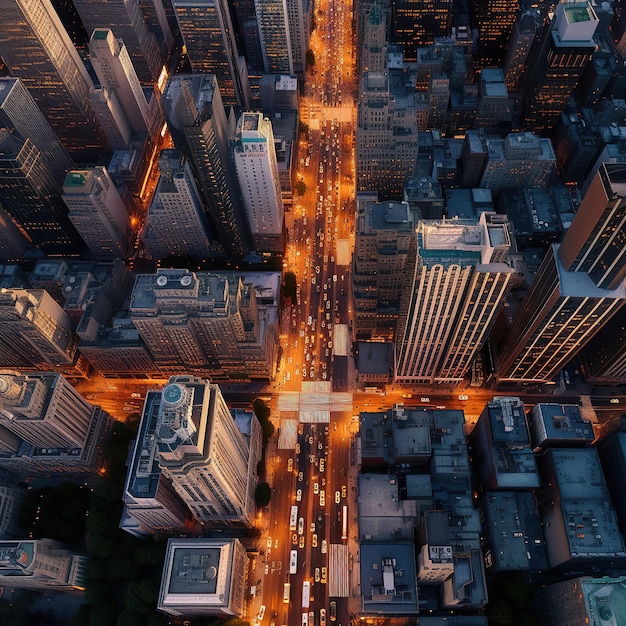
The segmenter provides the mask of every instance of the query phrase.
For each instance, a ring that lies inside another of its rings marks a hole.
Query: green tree
[[[264,401],[258,398],[253,402],[253,409],[261,426],[263,434],[263,446],[265,446],[275,430],[273,423],[269,420],[270,410]]]
[[[295,183],[294,188],[299,197],[305,196],[304,195],[307,189],[305,182],[301,179]]]
[[[272,491],[270,485],[266,482],[262,482],[257,485],[255,492],[255,502],[257,507],[267,506],[271,502]]]
[[[310,48],[306,53],[305,57],[306,61],[306,70],[313,69],[315,65],[315,57],[314,53]]]
[[[296,297],[297,287],[297,281],[296,277],[294,273],[289,271],[284,274],[283,278],[282,293],[284,298],[291,298],[292,301],[294,301]]]

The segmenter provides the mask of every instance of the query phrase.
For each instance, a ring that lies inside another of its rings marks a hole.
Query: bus
[[[298,506],[296,505],[291,505],[290,524],[289,526],[291,532],[295,531],[297,527],[298,517]]]
[[[343,505],[342,524],[342,540],[347,540],[347,528],[348,520],[347,509],[347,505]]]
[[[310,581],[306,579],[303,583],[302,600],[302,607],[308,609],[310,601]]]
[[[283,602],[287,605],[290,601],[290,588],[291,586],[289,582],[285,583],[284,582]]]
[[[290,564],[289,573],[292,574],[296,574],[297,572],[297,551],[295,550],[291,550],[290,555]]]

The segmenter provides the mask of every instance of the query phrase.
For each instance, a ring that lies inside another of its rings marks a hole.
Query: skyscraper
[[[234,158],[237,172],[255,250],[280,254],[284,253],[284,212],[272,126],[270,120],[258,112],[245,112],[240,117],[233,146]]]
[[[166,58],[167,50],[164,41],[160,44],[155,35],[148,28],[143,16],[139,0],[73,0],[74,5],[87,32],[90,37],[95,29],[110,28],[115,38],[120,38],[124,43],[140,81],[147,84],[152,84],[158,78]]]
[[[207,526],[242,526],[249,527],[253,524],[255,511],[254,499],[256,468],[259,459],[250,451],[258,449],[258,440],[252,446],[248,444],[239,430],[223,398],[218,386],[207,381],[187,376],[172,377],[162,392],[155,434],[160,469],[189,508],[196,520]],[[260,439],[261,434],[259,429],[254,431],[256,439]]]
[[[294,72],[291,44],[290,26],[288,17],[286,0],[255,0],[255,4],[265,73],[274,74],[290,74]]]
[[[21,80],[63,145],[73,158],[82,162],[96,162],[106,145],[103,134],[89,100],[89,92],[93,83],[81,59],[49,0],[0,0],[0,10],[2,17],[0,24],[0,56],[5,62],[11,75]]]
[[[188,372],[215,380],[269,379],[273,365],[272,354],[275,338],[271,332],[272,324],[259,319],[255,290],[252,284],[243,282],[241,277],[229,272],[203,272],[193,273],[186,270],[161,269],[154,275],[138,275],[132,294],[130,306],[131,318],[159,368],[165,373]]]
[[[226,106],[235,105],[249,107],[250,99],[245,62],[240,58],[235,39],[235,32],[231,22],[230,11],[226,0],[172,0],[187,53],[194,74],[212,74],[216,76],[222,98]]]
[[[163,150],[159,157],[160,176],[149,211],[143,234],[143,240],[152,259],[164,259],[171,256],[204,259],[220,254],[220,248],[213,247],[207,232],[207,222],[190,166],[178,150]]]
[[[89,170],[72,170],[66,178],[63,187],[63,199],[69,210],[69,218],[77,229],[95,259],[99,261],[106,261],[125,256],[126,237],[128,232],[128,211],[109,175],[105,167],[98,166]]]
[[[309,48],[309,36],[311,29],[311,16],[313,8],[313,3],[307,0],[286,0],[291,48],[291,53],[293,64],[293,71],[298,75],[299,79],[303,79],[306,68],[306,53]]]
[[[48,472],[97,472],[103,462],[102,441],[113,419],[99,407],[93,406],[80,395],[62,375],[49,372],[39,372],[26,375],[0,373],[0,425],[22,441],[12,454],[0,454],[0,465],[20,474],[38,474]]]
[[[418,225],[417,260],[413,274],[408,276],[398,321],[396,344],[396,381],[407,384],[460,382],[486,340],[507,294],[514,271],[504,262],[512,244],[506,219],[492,213],[483,213],[477,222],[448,221],[422,220]]]
[[[604,166],[599,170],[587,191],[575,217],[561,244],[552,246],[547,253],[509,331],[499,356],[497,371],[500,381],[515,383],[521,381],[549,382],[626,303],[626,248],[623,243],[626,236],[626,188],[622,172],[611,172]]]
[[[544,29],[542,41],[536,47],[536,54],[532,52],[528,59],[528,66],[523,79],[525,88],[524,99],[524,127],[541,135],[549,134],[564,110],[580,78],[596,47],[594,36],[599,20],[590,4],[586,2],[564,2],[556,5],[555,17],[549,27]]]
[[[149,106],[139,80],[134,63],[123,40],[115,37],[112,29],[98,29],[94,30],[89,43],[90,59],[101,86],[116,96],[131,131],[135,133],[146,133],[150,127],[150,119]]]
[[[204,208],[227,257],[231,259],[242,258],[249,250],[249,231],[229,145],[229,124],[216,75],[180,75],[171,78],[163,95],[163,105],[175,145],[184,153],[192,167],[201,195]]]
[[[482,67],[497,67],[501,65],[506,53],[508,43],[519,6],[519,0],[474,0],[473,5],[478,25],[478,48]]]
[[[404,55],[406,60],[413,61],[417,59],[417,48],[432,44],[434,39],[448,36],[452,21],[454,3],[449,0],[393,0],[392,32],[394,42],[403,46]]]

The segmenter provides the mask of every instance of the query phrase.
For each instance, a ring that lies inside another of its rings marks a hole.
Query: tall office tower
[[[5,470],[0,470],[0,509],[3,513],[0,517],[0,538],[5,539],[23,536],[25,530],[19,525],[19,520],[28,489],[17,476]]]
[[[556,14],[549,29],[545,29],[543,40],[538,48],[536,57],[529,58],[529,65],[523,79],[525,87],[524,100],[524,127],[542,135],[550,133],[568,104],[569,99],[577,84],[596,47],[594,36],[599,21],[589,2],[565,2],[556,5]]]
[[[103,460],[102,451],[102,441],[113,419],[99,407],[93,406],[88,402],[59,374],[48,372],[38,372],[28,375],[12,374],[0,374],[0,425],[22,441],[12,454],[5,453],[0,456],[0,465],[21,475],[34,475],[48,472],[96,472],[101,468]]]
[[[504,59],[512,30],[519,7],[519,0],[474,0],[473,6],[478,26],[478,51],[482,67],[500,67]]]
[[[249,562],[247,551],[238,539],[181,539],[177,538],[168,540],[157,607],[159,611],[176,616],[241,616],[245,613]]]
[[[89,44],[90,59],[101,86],[114,96],[132,133],[147,133],[150,127],[150,118],[149,105],[143,91],[132,60],[128,52],[124,41],[115,37],[111,29],[95,29],[92,34]]]
[[[230,260],[244,257],[249,250],[249,231],[229,145],[229,124],[216,75],[179,76],[171,77],[163,96],[163,104],[170,130],[176,146],[184,153],[192,167],[208,218],[216,232],[225,254]]]
[[[293,64],[293,70],[302,80],[306,71],[306,53],[309,48],[309,43],[311,27],[311,20],[313,4],[307,0],[286,0],[291,46],[291,52]]]
[[[46,538],[40,539],[6,540],[0,541],[0,579],[5,584],[20,589],[60,590],[67,589],[73,589],[84,590],[86,585],[88,557],[72,553],[59,542]]]
[[[77,229],[96,261],[105,261],[124,257],[129,218],[128,211],[106,169],[100,166],[87,170],[72,170],[64,181],[62,198],[69,210],[69,218]]]
[[[451,93],[450,88],[450,80],[444,75],[437,75],[431,74],[429,82],[428,93],[428,128],[435,131],[442,132],[445,128],[448,111],[448,105]]]
[[[258,251],[282,254],[285,246],[284,229],[284,212],[272,126],[271,122],[259,112],[244,112],[239,119],[236,135],[233,145],[234,160],[246,210],[254,247]]]
[[[160,470],[170,481],[197,521],[206,526],[252,526],[255,516],[254,492],[256,487],[256,465],[261,458],[250,453],[258,448],[257,441],[251,447],[239,430],[225,402],[218,386],[207,381],[189,376],[176,376],[171,378],[162,391],[155,433]],[[255,429],[256,440],[261,438],[260,429]]]
[[[417,151],[418,93],[396,80],[392,86],[388,72],[365,72],[362,81],[358,108],[357,139],[357,190],[378,192],[383,199],[401,198],[403,185],[406,178],[412,175]]]
[[[572,223],[560,245],[553,245],[547,253],[509,331],[499,356],[498,377],[503,382],[530,381],[549,382],[626,303],[626,247],[624,243],[626,235],[626,181],[622,172],[611,172],[603,165],[596,175],[588,189]]]
[[[106,146],[103,134],[89,100],[89,92],[93,83],[82,61],[49,0],[0,0],[0,11],[3,17],[0,23],[0,54],[12,76],[21,80],[65,148],[75,160],[82,162],[96,162]]]
[[[138,275],[131,297],[130,311],[132,320],[161,371],[169,373],[188,372],[218,380],[269,379],[273,367],[272,346],[275,339],[271,332],[271,324],[263,328],[257,312],[257,301],[253,286],[231,273],[190,272],[186,270],[161,270],[155,275]]]
[[[274,74],[294,74],[291,46],[291,39],[286,0],[255,0],[255,4],[265,73]]]
[[[192,70],[194,74],[213,74],[217,79],[222,99],[226,106],[242,106],[249,109],[250,97],[245,66],[241,63],[235,40],[235,31],[232,25],[227,0],[172,0],[180,30]]]
[[[0,78],[0,158],[2,165],[0,172],[0,204],[11,216],[24,234],[46,254],[72,256],[79,252],[83,244],[67,216],[67,210],[61,199],[60,188],[67,172],[75,165],[21,81],[14,78]]]
[[[256,10],[254,0],[246,0],[231,4],[231,9],[234,14],[234,25],[236,25],[236,42],[238,49],[245,57],[248,69],[252,73],[263,73],[264,69]]]
[[[108,0],[104,3],[100,0],[73,0],[82,22],[89,35],[95,30],[104,28],[111,29],[115,38],[122,39],[131,59],[139,80],[146,84],[153,84],[158,78],[166,58],[167,51],[165,45],[160,46],[154,34],[149,31],[141,10],[139,0]]]
[[[164,259],[172,256],[200,259],[212,258],[221,252],[213,248],[207,232],[207,222],[190,166],[178,150],[163,150],[159,157],[160,177],[149,210],[143,233],[143,240],[150,256],[154,259]]]
[[[417,48],[432,44],[435,38],[445,37],[449,35],[453,14],[453,2],[449,0],[392,0],[392,38],[395,43],[403,46],[405,60],[412,61],[417,60]]]
[[[363,71],[370,72],[384,72],[386,68],[387,44],[386,24],[385,15],[380,5],[374,4],[370,8],[364,23],[363,44],[362,54],[360,56],[360,64]]]
[[[175,41],[176,21],[172,5],[171,0],[139,0],[139,6],[145,23],[149,32],[153,34],[156,38],[161,50],[163,50],[165,55],[165,62],[167,59],[167,55],[171,52]]]
[[[417,258],[414,274],[408,276],[398,321],[396,343],[396,381],[403,384],[453,383],[462,381],[472,362],[487,339],[508,291],[515,271],[504,263],[511,244],[506,217],[484,212],[478,221],[468,223],[425,220],[419,222],[417,232]]]
[[[483,68],[478,79],[478,90],[479,100],[474,125],[475,129],[483,128],[486,132],[504,134],[510,132],[512,121],[509,106],[509,96],[502,70],[491,68]]]
[[[5,367],[46,370],[57,369],[63,371],[74,366],[78,357],[74,323],[69,316],[47,291],[40,289],[7,289],[0,292],[0,362]]]
[[[352,287],[355,311],[355,335],[358,340],[392,341],[394,337],[405,275],[413,272],[413,267],[409,265],[409,259],[415,260],[415,248],[416,242],[414,218],[407,203],[391,202],[378,203],[376,194],[362,193],[357,195],[357,220],[355,246],[353,257]]]
[[[505,76],[506,86],[510,92],[517,92],[521,89],[520,80],[526,67],[531,47],[542,28],[542,19],[538,10],[530,9],[517,14],[502,67]]]

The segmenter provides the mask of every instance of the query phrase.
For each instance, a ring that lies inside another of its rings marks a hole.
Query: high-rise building
[[[254,0],[244,0],[231,4],[235,19],[235,24],[237,28],[236,35],[236,42],[240,53],[244,54],[248,68],[251,73],[262,73],[264,70],[258,24]]]
[[[515,271],[504,263],[512,244],[506,218],[492,213],[483,213],[479,220],[442,222],[433,220],[420,220],[417,229],[417,260],[412,274],[408,274],[397,326],[395,380],[400,383],[412,384],[462,381],[466,373],[485,342],[508,292]]]
[[[407,204],[391,201],[378,203],[376,194],[362,193],[357,195],[357,220],[355,246],[353,257],[352,288],[355,311],[354,329],[356,338],[378,341],[393,341],[406,273],[412,273],[411,258],[415,263],[415,251],[416,239],[414,218]]]
[[[287,11],[287,0],[255,0],[255,4],[265,73],[274,74],[290,74],[294,72],[291,44],[290,26]]]
[[[104,28],[111,29],[114,37],[122,40],[127,50],[140,81],[147,84],[152,84],[158,79],[168,51],[164,42],[160,44],[154,33],[149,30],[143,15],[140,4],[140,0],[108,0],[104,2],[97,0],[73,0],[74,4],[82,22],[89,35],[95,30]]]
[[[90,102],[89,93],[93,83],[86,68],[49,0],[1,0],[0,11],[3,17],[0,23],[0,54],[11,75],[21,80],[67,151],[79,162],[96,162],[106,146],[103,134]]]
[[[163,150],[159,157],[160,178],[155,191],[143,232],[143,240],[149,254],[154,259],[164,259],[168,257],[182,257],[200,259],[210,258],[220,254],[221,248],[214,248],[207,232],[207,221],[189,163],[182,156],[179,150]]]
[[[0,580],[4,584],[20,589],[60,590],[67,589],[75,589],[84,590],[86,585],[88,560],[86,556],[73,553],[68,550],[59,542],[49,539],[27,539],[19,540],[0,540]]]
[[[27,375],[11,374],[0,374],[0,425],[21,441],[13,451],[0,454],[0,465],[22,475],[34,475],[53,472],[97,472],[101,468],[103,460],[102,442],[113,419],[99,407],[93,406],[78,393],[62,375],[48,372],[39,372]]]
[[[206,527],[251,527],[254,521],[255,513],[254,492],[256,488],[256,472],[261,434],[260,427],[254,430],[253,441],[247,441],[239,429],[225,402],[218,386],[205,380],[187,376],[175,376],[162,390],[155,431],[156,445],[160,470],[171,483],[196,520]]]
[[[401,199],[403,185],[406,178],[412,175],[417,151],[417,140],[418,94],[402,82],[394,81],[392,86],[388,72],[365,72],[361,82],[356,141],[357,167],[357,190],[378,192],[383,199]]]
[[[482,128],[487,132],[504,134],[510,131],[511,125],[511,113],[509,107],[509,96],[502,70],[493,68],[482,68],[478,79],[479,95],[479,101],[473,128]]]
[[[306,0],[286,0],[293,67],[293,71],[298,75],[299,79],[303,79],[306,69],[306,54],[309,48],[309,42],[311,27],[311,19],[313,8],[313,3]]]
[[[432,44],[434,39],[448,36],[452,22],[454,3],[449,0],[392,0],[392,38],[395,43],[403,46],[404,55],[406,60],[413,61],[417,59],[417,48]]]
[[[89,44],[90,60],[99,81],[100,89],[104,89],[109,94],[109,98],[113,103],[111,107],[112,115],[119,119],[118,126],[128,128],[129,133],[147,133],[151,125],[149,105],[143,91],[132,59],[123,40],[115,37],[112,30],[99,28],[93,31]],[[123,146],[115,149],[124,149],[130,143],[130,135]]]
[[[234,159],[254,247],[258,251],[280,254],[284,253],[284,212],[272,124],[261,112],[244,112],[239,120],[233,146]]]
[[[602,166],[587,191],[575,217],[561,244],[555,244],[549,249],[515,318],[500,352],[497,370],[500,381],[513,383],[523,381],[549,382],[626,303],[626,287],[623,282],[626,272],[626,249],[623,244],[626,234],[626,207],[623,174],[619,172],[610,172]]]
[[[180,75],[171,78],[163,96],[163,104],[167,119],[176,147],[185,154],[191,166],[202,197],[204,209],[228,258],[235,259],[245,256],[249,250],[249,231],[229,145],[229,124],[216,75]]]
[[[186,270],[160,269],[155,275],[138,275],[132,294],[130,308],[131,318],[159,368],[170,374],[188,372],[215,380],[242,380],[257,379],[268,380],[273,370],[273,345],[276,339],[272,331],[273,324],[260,319],[256,295],[253,285],[243,281],[241,277],[229,272],[203,272],[193,273]]]
[[[13,221],[10,214],[0,207],[0,259],[7,260],[14,260],[22,258],[29,244],[28,240]]]
[[[248,108],[250,104],[247,70],[245,64],[240,58],[235,39],[235,31],[231,22],[230,10],[226,0],[172,0],[180,30],[192,70],[194,74],[210,74],[215,75],[224,104]]]
[[[61,199],[61,187],[67,173],[75,165],[21,81],[13,78],[0,78],[0,162],[0,203],[30,240],[46,254],[72,256],[79,253],[83,244],[67,216],[67,209]]]
[[[599,20],[589,2],[564,2],[556,5],[555,15],[549,28],[544,29],[542,42],[537,47],[537,53],[529,55],[527,69],[523,79],[525,88],[524,99],[524,127],[541,135],[549,134],[565,109],[569,100],[596,48],[594,36]]]
[[[359,61],[363,71],[384,72],[386,67],[387,46],[386,25],[385,15],[381,7],[377,4],[373,4],[370,8],[364,23],[363,46]]]
[[[506,53],[509,40],[519,6],[519,0],[474,0],[473,6],[478,24],[478,49],[482,67],[497,67],[501,65]]]
[[[520,79],[526,67],[528,57],[530,53],[531,47],[534,42],[537,35],[540,31],[542,22],[540,13],[535,9],[530,9],[526,11],[518,13],[514,23],[512,32],[502,67],[505,77],[507,89],[511,92],[517,92],[521,88]]]
[[[5,367],[45,370],[57,369],[61,371],[72,371],[78,364],[80,358],[77,348],[77,338],[75,334],[75,324],[70,317],[54,299],[44,289],[3,289],[0,293],[0,362]]]
[[[66,178],[63,187],[63,199],[69,210],[69,218],[77,229],[95,259],[99,261],[106,261],[125,256],[126,237],[128,232],[128,211],[106,169],[100,166],[87,170],[72,170]]]
[[[229,616],[243,616],[246,604],[245,591],[249,564],[246,550],[238,539],[169,539],[167,548],[160,591],[157,606],[158,610],[174,616],[186,616],[203,615],[224,617]]]

